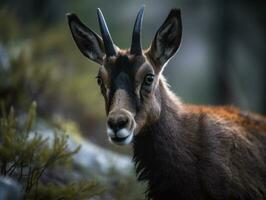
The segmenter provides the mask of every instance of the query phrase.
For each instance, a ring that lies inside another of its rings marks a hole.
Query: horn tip
[[[144,13],[145,5],[142,5],[140,11],[139,9],[138,16],[140,16],[142,18]],[[142,19],[141,18],[141,20],[142,20]]]
[[[139,14],[143,14],[145,8],[145,4],[143,4],[140,9],[139,12]]]
[[[97,8],[97,12],[98,16],[100,14],[102,14],[101,9],[99,8]]]

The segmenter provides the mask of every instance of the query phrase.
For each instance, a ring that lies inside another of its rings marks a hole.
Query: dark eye
[[[101,77],[97,76],[96,79],[97,79],[97,83],[100,87],[103,83],[103,81]]]
[[[144,80],[144,84],[148,86],[152,85],[154,79],[154,75],[153,74],[150,74],[146,75],[146,76]]]

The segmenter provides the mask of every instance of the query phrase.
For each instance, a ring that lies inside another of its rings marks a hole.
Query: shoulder
[[[203,116],[208,120],[210,120],[217,123],[218,124],[226,124],[228,125],[241,127],[247,130],[253,130],[266,133],[266,117],[258,114],[246,111],[244,111],[232,106],[206,106],[188,105],[184,105],[185,107],[186,112],[191,114],[195,116]]]

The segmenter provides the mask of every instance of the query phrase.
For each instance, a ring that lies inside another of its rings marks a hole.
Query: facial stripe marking
[[[110,94],[109,99],[110,108],[110,112],[115,109],[122,109],[132,110],[132,106],[131,103],[132,99],[128,94],[128,92],[124,89],[117,89],[114,94]]]

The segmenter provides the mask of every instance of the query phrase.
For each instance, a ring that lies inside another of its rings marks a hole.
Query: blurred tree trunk
[[[47,0],[23,0],[25,1],[17,0],[3,0],[2,4],[4,4],[1,6],[6,6],[16,13],[16,14],[21,21],[22,22],[27,23],[31,23],[36,21],[40,23],[41,22],[45,24],[50,24],[56,22],[59,18],[60,17],[64,16],[65,5],[68,1]]]
[[[261,77],[263,85],[261,93],[262,93],[262,114],[266,115],[266,59],[265,55],[266,49],[266,3],[265,0],[262,4],[260,11],[260,15],[258,20],[260,25],[260,27],[262,27],[263,34],[264,38],[263,44],[263,51],[261,55],[262,55],[261,72]]]
[[[215,70],[214,75],[215,79],[216,91],[215,99],[216,103],[221,105],[230,103],[232,99],[232,93],[230,85],[230,82],[228,78],[229,73],[229,69],[230,40],[232,32],[231,28],[230,11],[230,4],[227,0],[221,1],[217,0],[211,2],[215,11],[216,24],[215,31],[215,35],[213,39],[214,43],[214,51],[215,61],[214,65]]]
[[[266,114],[266,60],[265,55],[266,49],[265,45],[266,25],[266,3],[258,0],[251,1],[245,0],[240,2],[227,0],[221,1],[216,0],[208,2],[213,6],[214,11],[215,25],[212,41],[214,48],[214,72],[216,93],[215,98],[215,103],[220,104],[231,104],[239,106],[245,109],[254,111]],[[246,66],[239,66],[243,64]]]

